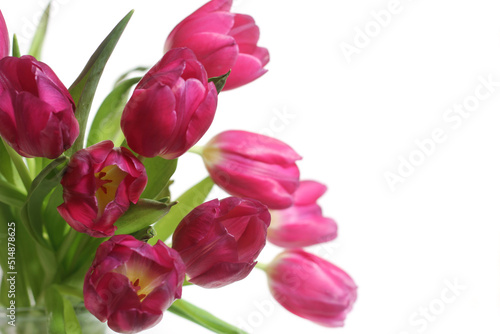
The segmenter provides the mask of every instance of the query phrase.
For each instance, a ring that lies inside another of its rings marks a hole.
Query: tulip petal
[[[269,286],[273,295],[279,303],[292,313],[327,327],[342,327],[347,314],[352,308],[357,296],[355,283],[349,275],[339,268],[329,262],[302,250],[288,250],[278,255],[268,268]]]
[[[191,49],[206,69],[208,77],[214,77],[222,75],[226,73],[235,66],[235,63],[238,57],[238,47],[233,37],[221,34],[213,33],[199,33],[190,36],[190,38],[186,39],[182,45]]]
[[[43,157],[55,159],[73,144],[79,133],[79,125],[74,114],[75,106],[70,94],[51,69],[31,56],[23,56],[19,58],[13,57],[5,57],[0,60],[0,94],[2,98],[0,105],[0,117],[3,123],[0,127],[0,135],[21,155],[27,157]]]
[[[315,181],[311,181],[301,181],[298,189],[295,194],[295,203],[298,205],[305,205],[314,203],[326,192],[327,188],[325,185]]]
[[[278,226],[274,229],[272,224],[268,231],[268,240],[278,246],[286,248],[302,248],[330,241],[337,237],[337,224],[333,219],[319,216],[318,217],[296,221],[289,221],[283,226]]]
[[[8,56],[9,52],[10,44],[10,40],[7,28],[2,12],[0,10],[0,59],[4,57]]]
[[[130,147],[136,152],[147,157],[153,157],[159,155],[167,144],[172,134],[175,130],[177,115],[175,110],[176,104],[176,100],[169,86],[157,85],[146,90],[136,90],[124,110],[121,121],[121,125]]]
[[[100,245],[91,267],[85,276],[84,287],[84,300],[86,308],[100,320],[107,321],[110,328],[121,333],[136,333],[156,325],[161,320],[163,311],[171,305],[174,300],[181,297],[182,285],[185,273],[185,268],[177,252],[167,247],[163,242],[159,241],[153,247],[128,235],[117,235]]]
[[[18,152],[19,148],[17,141],[17,129],[15,121],[15,117],[10,94],[7,90],[1,91],[0,87],[0,134],[3,139],[12,147]]]
[[[150,157],[160,156],[166,159],[174,159],[182,155],[200,139],[208,129],[213,120],[217,104],[217,95],[213,83],[208,83],[208,76],[205,70],[192,51],[187,48],[177,48],[169,51],[162,58],[144,77],[139,84],[125,108],[121,120],[121,127],[129,145],[133,150],[143,156]]]
[[[239,53],[252,54],[255,52],[260,35],[260,31],[254,20],[251,16],[247,15],[239,14],[235,14],[234,21],[234,25],[229,33],[229,35],[233,36],[237,43],[239,47]]]
[[[227,152],[250,160],[254,160],[271,164],[290,164],[302,158],[290,146],[277,139],[251,132],[236,130],[231,130],[222,132],[212,139],[207,145],[207,147],[216,149],[220,151],[222,155]]]
[[[212,12],[223,11],[229,11],[231,8],[233,0],[211,0],[191,14],[190,16],[196,14],[204,14]]]
[[[61,181],[63,188],[63,195],[64,203],[58,207],[59,214],[76,230],[88,234],[94,237],[104,237],[113,235],[116,229],[115,223],[128,209],[131,202],[136,203],[146,185],[147,179],[145,168],[140,162],[128,149],[122,148],[114,149],[112,141],[105,141],[75,152],[68,164],[68,168]]]
[[[249,264],[247,263],[230,263],[224,262],[215,264],[211,269],[203,274],[189,280],[192,283],[201,286],[205,288],[219,288],[243,279],[247,277],[250,273],[254,267],[256,263]]]
[[[245,278],[256,264],[255,260],[265,245],[266,231],[270,221],[270,215],[265,205],[253,200],[230,197],[220,201],[214,200],[205,203],[192,210],[180,223],[172,236],[173,248],[177,250],[186,265],[186,271],[190,282],[206,288],[217,288]]]
[[[141,81],[137,84],[137,89],[147,89],[158,84],[169,86],[174,86],[178,79],[182,74],[184,70],[187,62],[183,59],[175,59],[170,62],[163,64],[166,61],[163,59],[158,63],[149,71],[146,74]]]
[[[283,209],[292,205],[293,201],[293,194],[299,184],[298,180],[300,173],[298,167],[294,164],[286,166],[274,165],[257,161],[248,160],[235,155],[226,154],[225,157],[216,168],[207,167],[210,175],[216,184],[232,195],[257,199],[272,209]]]
[[[228,78],[225,85],[224,90],[230,90],[251,82],[255,80],[267,72],[267,69],[263,68],[264,64],[260,59],[252,55],[240,53],[237,58],[232,70],[231,74]]]
[[[19,146],[23,153],[31,157],[37,156],[40,152],[41,155],[51,159],[57,158],[63,150],[61,133],[58,130],[58,123],[56,119],[53,115],[54,110],[51,105],[41,101],[36,97],[26,92],[23,92],[18,95],[15,105],[16,113],[16,121],[18,133],[23,133],[23,136],[19,136],[18,141]]]
[[[211,33],[227,35],[233,26],[234,22],[234,14],[226,12],[214,12],[209,14],[189,17],[176,26],[172,32],[169,35],[166,42],[164,51],[166,52],[177,47],[181,47],[186,46],[185,41],[189,39],[192,35],[200,33]]]

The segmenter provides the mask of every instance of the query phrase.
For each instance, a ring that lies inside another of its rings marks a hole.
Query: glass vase
[[[26,308],[16,308],[15,313],[15,326],[12,325],[11,318],[9,318],[10,310],[3,308],[0,312],[0,334],[41,334],[50,333],[49,330],[48,317],[44,309],[39,307],[28,307]],[[100,334],[110,333],[106,324],[101,322],[91,314],[88,311],[82,304],[75,306],[75,312],[81,328],[81,333]],[[70,330],[67,334],[72,334]]]

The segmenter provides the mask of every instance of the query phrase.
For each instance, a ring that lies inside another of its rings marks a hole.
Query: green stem
[[[255,267],[259,269],[265,271],[263,272],[267,272],[268,268],[268,265],[260,262],[257,262],[256,266]]]
[[[74,243],[75,239],[78,235],[78,232],[72,228],[71,228],[67,234],[62,244],[58,250],[57,253],[57,259],[58,263],[61,263],[71,245]]]
[[[21,156],[16,153],[13,149],[2,140],[3,143],[20,176],[23,183],[27,191],[29,192],[32,181],[29,170],[28,169]]]
[[[37,169],[36,162],[36,158],[27,158],[26,161],[28,168],[31,174],[31,178],[34,179],[37,175],[38,174]]]
[[[188,280],[187,274],[184,279],[183,286],[187,286],[192,285],[194,284],[190,282]]]
[[[76,288],[66,285],[56,285],[57,288],[61,293],[66,295],[75,297],[81,299],[79,300],[83,300],[83,291],[80,289]]]
[[[35,158],[36,164],[36,168],[37,174],[41,172],[44,168],[46,166],[43,166],[47,164],[51,161],[49,159],[45,158],[37,158],[36,160]]]
[[[194,146],[187,151],[193,153],[200,155],[201,156],[203,154],[204,146],[196,145],[198,146]]]

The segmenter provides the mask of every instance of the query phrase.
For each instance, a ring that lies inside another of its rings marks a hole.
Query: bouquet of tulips
[[[191,284],[210,289],[222,287],[245,278],[256,266],[267,273],[271,293],[279,303],[292,313],[324,326],[336,327],[342,325],[356,298],[356,285],[348,274],[326,260],[307,252],[301,248],[333,240],[337,235],[336,221],[323,216],[317,201],[326,191],[326,186],[315,181],[301,181],[296,161],[302,159],[290,146],[276,139],[251,132],[231,130],[218,134],[203,146],[196,146],[213,121],[220,92],[246,85],[263,75],[269,59],[268,49],[257,46],[259,29],[251,16],[230,12],[232,0],[211,0],[177,25],[166,40],[163,57],[150,70],[139,69],[124,74],[96,112],[92,122],[88,122],[91,107],[101,74],[133,12],[120,21],[98,48],[72,85],[67,89],[49,66],[39,60],[49,16],[50,4],[42,18],[28,54],[21,56],[15,34],[12,43],[0,11],[0,208],[1,242],[0,261],[2,272],[0,302],[6,310],[8,325],[16,326],[16,308],[40,306],[47,311],[49,333],[82,333],[74,307],[82,302],[88,311],[116,332],[135,333],[156,325],[166,309],[217,333],[240,333],[244,332],[182,299],[182,289]],[[179,196],[169,192],[178,159],[188,152],[200,154],[209,176]],[[286,249],[269,264],[265,265],[256,261],[267,240]],[[227,198],[206,200],[215,184],[229,194]],[[142,70],[143,75],[134,78],[130,74]]]

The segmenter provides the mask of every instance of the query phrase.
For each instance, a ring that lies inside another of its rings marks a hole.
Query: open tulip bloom
[[[80,310],[119,333],[136,333],[157,325],[166,310],[217,333],[246,333],[182,298],[182,289],[220,288],[250,277],[254,268],[263,269],[267,275],[272,296],[290,312],[322,326],[335,327],[342,326],[356,299],[356,286],[350,276],[329,262],[298,248],[332,240],[337,236],[337,223],[325,216],[317,202],[327,188],[317,181],[300,181],[298,161],[302,158],[292,147],[282,141],[245,130],[225,130],[210,139],[204,138],[214,119],[219,99],[222,91],[241,87],[261,77],[269,60],[269,50],[257,45],[261,31],[250,15],[231,13],[231,0],[211,0],[179,23],[166,38],[163,55],[159,54],[157,63],[138,77],[131,77],[130,70],[121,76],[93,117],[88,118],[101,74],[133,12],[126,15],[109,34],[71,85],[66,87],[49,65],[39,60],[47,26],[50,4],[41,20],[28,55],[23,55],[15,38],[12,43],[3,15],[0,10],[0,220],[6,223],[0,236],[2,280],[0,286],[0,305],[8,311],[10,321],[6,326],[17,326],[16,308],[44,308],[48,319],[35,331],[55,333],[96,333],[80,320]],[[189,153],[200,154],[199,169],[205,165],[207,176],[182,194],[170,190],[176,172],[178,159]],[[269,264],[260,263],[259,256],[267,241],[287,249]],[[223,199],[209,198],[214,185],[232,195]],[[0,333],[10,330],[0,322]],[[15,293],[11,292],[13,276],[15,280]]]

